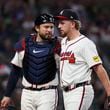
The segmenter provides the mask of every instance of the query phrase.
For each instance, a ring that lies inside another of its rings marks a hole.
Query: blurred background
[[[56,15],[63,9],[71,9],[77,12],[79,16],[82,23],[82,25],[81,32],[96,43],[98,51],[103,61],[104,67],[105,67],[107,71],[109,76],[110,76],[110,13],[110,1],[108,0],[67,0],[16,0],[0,0],[0,99],[3,97],[6,86],[7,80],[11,70],[10,64],[9,64],[14,54],[13,49],[13,47],[15,43],[16,42],[23,37],[27,37],[32,31],[32,29],[34,25],[34,20],[37,15],[44,12]],[[92,105],[90,109],[91,110],[104,110],[104,103],[106,98],[106,94],[103,87],[101,83],[93,71],[92,78],[93,76],[92,81],[95,93],[95,97]],[[21,85],[21,79],[20,79],[14,92],[12,97],[13,99],[13,104],[16,108],[16,110],[20,110],[20,105]],[[58,106],[58,110],[63,110],[62,96],[60,94],[60,98]],[[55,36],[59,36],[58,30],[55,27]]]

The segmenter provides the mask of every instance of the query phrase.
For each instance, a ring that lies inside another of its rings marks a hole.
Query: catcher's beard
[[[52,35],[45,35],[39,34],[40,37],[44,40],[50,40],[52,37]]]

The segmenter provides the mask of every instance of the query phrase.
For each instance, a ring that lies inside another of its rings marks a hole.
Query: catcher
[[[22,83],[23,87],[21,99],[21,110],[56,110],[57,102],[58,98],[57,91],[58,80],[57,75],[57,71],[55,57],[56,54],[59,54],[60,50],[60,46],[58,41],[56,38],[52,38],[53,34],[54,24],[54,17],[48,14],[42,14],[38,16],[35,21],[35,28],[36,34],[32,34],[20,41],[16,43],[15,47],[15,51],[16,51],[15,55],[11,62],[13,68],[9,78],[5,95],[2,100],[1,103],[1,107],[4,108],[8,107],[9,104],[11,99],[11,96],[15,87],[20,76],[21,70],[23,70],[23,76]]]

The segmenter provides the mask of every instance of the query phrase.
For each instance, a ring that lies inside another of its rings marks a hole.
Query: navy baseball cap
[[[70,9],[65,9],[63,10],[59,13],[60,14],[54,17],[58,20],[79,20],[79,18],[76,12],[75,12]]]
[[[49,14],[43,13],[44,14],[40,14],[37,18],[36,16],[35,23],[35,25],[38,25],[46,23],[53,23],[54,25],[55,21],[55,20],[53,16]]]

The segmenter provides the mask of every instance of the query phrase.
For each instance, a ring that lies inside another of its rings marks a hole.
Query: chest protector
[[[32,39],[32,37],[28,37],[30,38],[26,38],[25,43],[25,53],[23,61],[23,70],[24,76],[28,82],[30,82],[32,84],[43,84],[47,83],[51,81],[55,78],[56,72],[56,64],[54,56],[54,52],[55,40],[49,41],[51,42],[40,43],[34,42]]]

